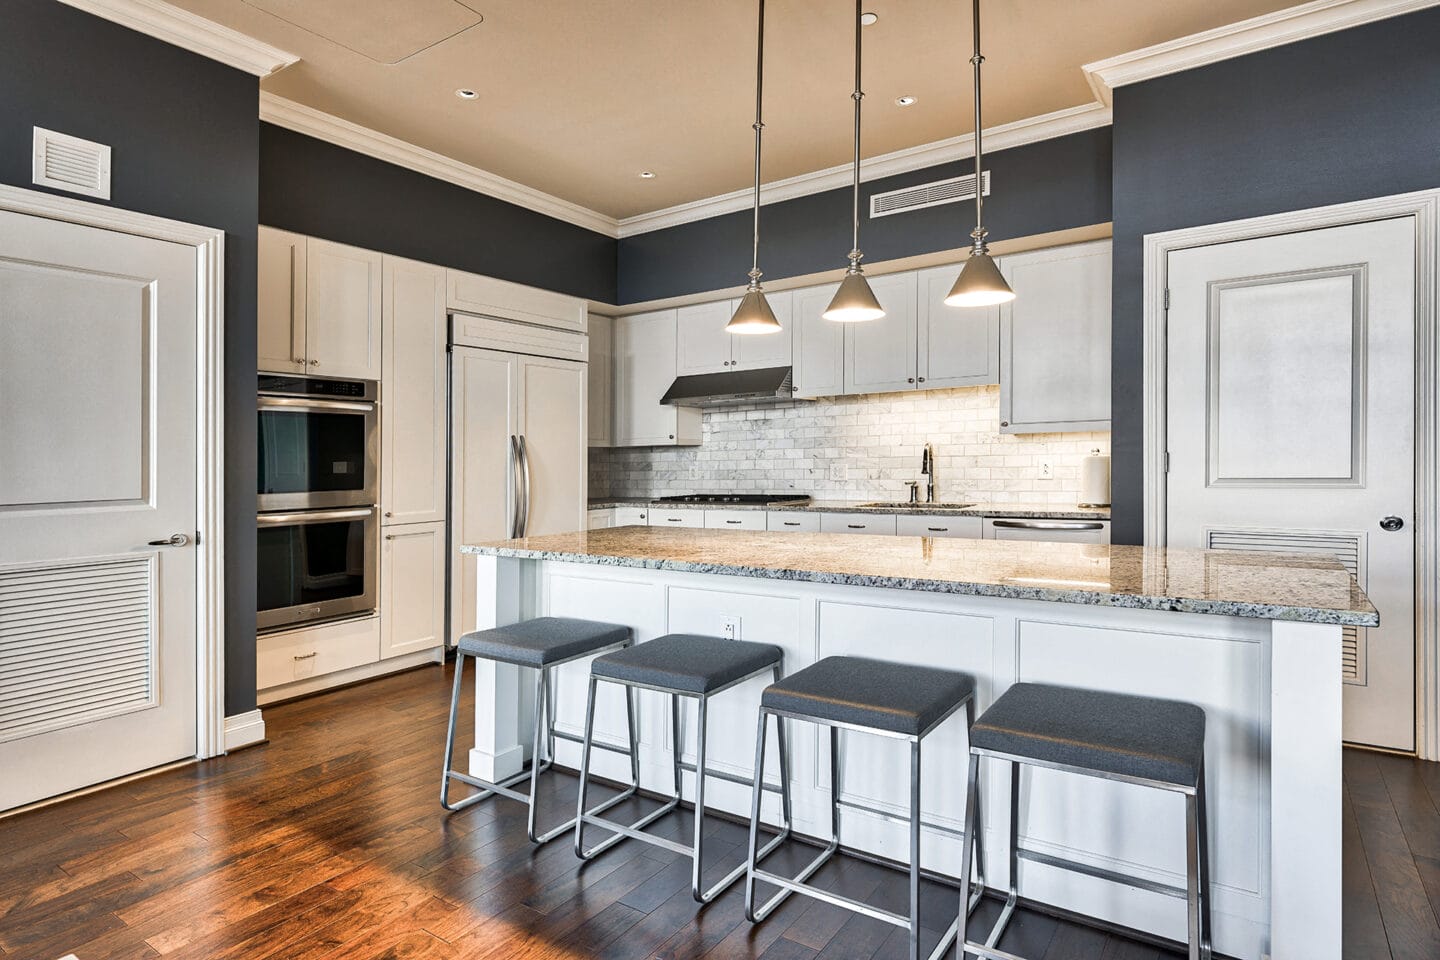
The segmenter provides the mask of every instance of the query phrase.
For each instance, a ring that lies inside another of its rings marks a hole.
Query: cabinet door
[[[533,536],[571,532],[586,529],[585,515],[588,508],[588,455],[586,413],[588,398],[585,363],[573,361],[523,356],[519,358],[518,400],[520,415],[518,430],[522,446],[520,485],[522,496],[522,535]]]
[[[381,630],[380,659],[441,647],[444,640],[445,523],[439,522],[385,528],[381,549]]]
[[[587,515],[587,530],[593,530],[610,528],[616,526],[616,513],[614,509],[590,509]]]
[[[705,524],[705,511],[698,509],[682,509],[650,508],[648,522],[650,526],[662,526],[685,528],[703,528]]]
[[[257,366],[261,372],[297,373],[305,370],[306,244],[304,236],[261,226],[258,231]]]
[[[901,536],[938,537],[980,539],[982,535],[982,522],[980,517],[973,516],[901,514],[896,517],[896,533]]]
[[[849,395],[916,389],[917,363],[916,277],[914,272],[871,278],[870,284],[886,315],[878,320],[845,324],[845,365],[844,392]]]
[[[438,267],[386,256],[384,260],[383,322],[382,433],[381,505],[384,525],[444,521],[445,517],[446,379],[446,342],[445,271]]]
[[[918,271],[918,382],[925,390],[993,384],[999,382],[999,306],[960,308],[945,305],[944,301],[960,272],[960,264]]]
[[[708,529],[737,530],[766,530],[766,512],[761,510],[717,510],[705,509],[704,513],[703,526]]]
[[[766,515],[767,529],[771,531],[790,532],[821,532],[820,513],[815,513],[796,511],[768,511]]]
[[[612,445],[614,412],[613,377],[613,320],[608,317],[591,314],[588,319],[589,345],[588,370],[588,442],[590,447],[607,447]]]
[[[307,241],[306,268],[306,302],[307,356],[310,372],[326,376],[379,379],[381,375],[382,256],[378,253],[311,238]]]
[[[614,526],[641,526],[648,525],[649,509],[641,507],[617,507],[615,511]]]
[[[732,337],[732,369],[758,369],[791,366],[793,362],[793,308],[794,296],[792,290],[767,294],[767,301],[783,329],[779,333],[756,335],[736,335]],[[737,299],[731,302],[732,313],[739,303]]]
[[[1002,433],[1068,432],[1110,429],[1111,254],[1109,240],[1023,254],[1007,258],[1001,267],[1016,292],[1016,299],[1001,308],[1001,372],[1000,411]]]
[[[676,310],[667,310],[617,318],[614,331],[615,417],[613,442],[617,446],[663,446],[700,443],[700,410],[661,405],[660,400],[675,378],[677,339]]]
[[[794,383],[798,397],[840,396],[844,391],[844,371],[845,325],[824,319],[822,315],[839,285],[831,285],[796,291],[792,300]]]
[[[833,513],[821,513],[820,531],[830,533],[864,534],[873,535],[895,535],[897,531],[896,515]]]
[[[677,331],[677,343],[675,373],[679,376],[720,372],[730,369],[732,365],[732,342],[743,337],[725,332],[725,327],[733,314],[734,301],[720,301],[680,308],[676,311]]]

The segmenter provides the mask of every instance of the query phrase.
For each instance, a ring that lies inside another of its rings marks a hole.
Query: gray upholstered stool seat
[[[978,749],[1129,778],[1163,782],[1187,787],[1196,785],[1203,760],[1206,720],[1202,709],[1192,703],[1032,683],[1016,683],[997,699],[972,727],[972,744]]]
[[[592,675],[608,680],[695,695],[707,694],[722,689],[736,681],[780,664],[783,658],[783,650],[775,645],[726,639],[700,635],[670,634],[597,658],[592,664]]]
[[[591,652],[616,645],[631,637],[631,627],[580,619],[556,617],[541,617],[497,628],[471,632],[462,636],[458,645],[459,652],[469,656],[534,668],[577,658]]]
[[[848,656],[834,656],[822,660],[768,687],[762,695],[762,706],[773,711],[816,720],[885,731],[906,736],[920,736],[951,713],[974,693],[975,683],[973,676],[948,670]]]

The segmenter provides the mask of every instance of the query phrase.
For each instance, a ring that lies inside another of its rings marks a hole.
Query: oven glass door
[[[258,406],[258,506],[262,510],[349,506],[375,504],[375,413],[374,404],[261,397]]]
[[[376,606],[377,560],[376,518],[372,507],[358,510],[328,510],[258,515],[257,626],[261,630],[372,612]]]

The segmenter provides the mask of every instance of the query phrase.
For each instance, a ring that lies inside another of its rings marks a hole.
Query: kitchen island
[[[976,675],[981,711],[1016,680],[1047,682],[1192,701],[1206,710],[1215,950],[1241,959],[1340,957],[1341,769],[1341,631],[1376,625],[1376,612],[1345,568],[1327,558],[1092,545],[623,527],[469,546],[478,563],[480,628],[542,615],[568,616],[630,624],[641,642],[671,631],[727,635],[780,645],[790,673],[829,655],[847,654],[937,665]],[[1185,871],[1183,806],[1175,795],[1044,770],[1025,770],[1020,847],[1183,886]],[[1183,906],[1169,897],[1021,861],[1020,895],[1175,940],[1184,937]],[[518,770],[523,762],[528,708],[516,668],[482,664],[477,680],[476,747],[470,754],[471,771],[490,780]],[[878,737],[842,736],[842,799],[905,815],[908,755]],[[927,819],[957,829],[963,815],[965,734],[958,715],[927,738],[923,795]],[[792,784],[797,832],[818,836],[828,832],[828,742],[811,726],[792,726]],[[710,754],[713,767],[745,776],[752,768],[759,680],[711,704]],[[639,703],[643,786],[668,790],[673,744],[661,699],[646,692]],[[982,771],[987,881],[996,888],[1007,882],[1007,803],[998,761]],[[844,844],[901,861],[906,857],[905,827],[891,818],[846,810]],[[587,680],[582,667],[558,677],[559,726],[580,733]],[[623,696],[602,684],[596,737],[624,742]],[[939,831],[926,833],[925,867],[958,875],[958,841]],[[716,779],[706,795],[717,808],[748,816],[749,790]],[[597,772],[620,780],[629,774],[625,759],[600,754]],[[694,721],[684,724],[677,748],[693,762]],[[576,767],[578,751],[561,741],[559,763]]]

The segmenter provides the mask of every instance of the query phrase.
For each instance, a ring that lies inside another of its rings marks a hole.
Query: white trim
[[[227,752],[264,741],[266,736],[261,710],[257,709],[244,713],[224,718],[224,748]]]
[[[224,231],[65,197],[0,184],[0,210],[63,221],[187,245],[195,248],[197,279],[197,517],[196,702],[197,758],[206,759],[224,752],[224,456],[224,360],[223,347]]]
[[[998,126],[985,130],[985,146],[990,151],[1007,149],[1109,125],[1112,121],[1109,106],[1092,103]],[[974,137],[972,133],[876,156],[861,162],[862,180],[873,180],[974,157]],[[729,193],[618,220],[618,236],[625,237],[751,208],[754,190],[747,188]],[[848,163],[762,185],[761,204],[782,201],[847,186],[852,182],[852,166]]]
[[[1436,331],[1440,270],[1440,190],[1431,190],[1147,235],[1144,239],[1144,391],[1143,395],[1144,535],[1147,546],[1166,545],[1166,326],[1165,295],[1169,253],[1182,249],[1398,217],[1414,217],[1416,226],[1416,301],[1417,403],[1416,447],[1416,750],[1422,759],[1440,760],[1440,576],[1440,419],[1440,332]]]
[[[1115,88],[1381,20],[1435,6],[1440,0],[1316,0],[1084,65],[1082,70],[1098,102],[1110,107]]]
[[[260,119],[331,143],[546,215],[612,237],[616,236],[617,220],[608,216],[440,154],[282,97],[261,90],[259,102]]]
[[[263,77],[296,63],[301,58],[242,33],[159,0],[60,0],[68,5],[259,77]]]

